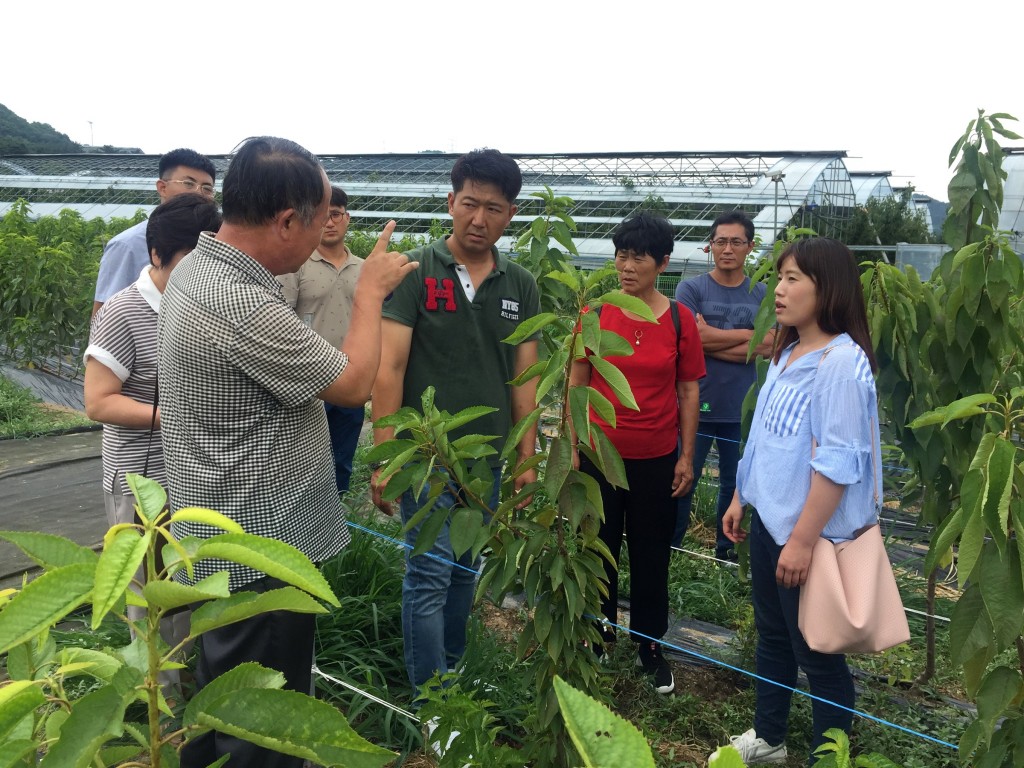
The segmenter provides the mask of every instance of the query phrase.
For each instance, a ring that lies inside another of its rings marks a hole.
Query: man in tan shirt
[[[355,288],[363,259],[352,254],[344,242],[350,220],[347,195],[340,187],[332,186],[329,216],[319,247],[296,273],[278,276],[286,299],[302,320],[333,345],[339,348],[348,330],[352,312]],[[353,458],[364,419],[364,408],[348,408],[325,403],[335,468],[336,480],[339,494],[348,490]]]

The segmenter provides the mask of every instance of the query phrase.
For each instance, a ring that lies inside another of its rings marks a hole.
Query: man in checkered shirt
[[[195,250],[178,265],[164,293],[159,326],[159,394],[171,508],[210,507],[237,521],[246,532],[285,541],[319,562],[336,554],[350,540],[336,485],[323,401],[349,407],[366,403],[381,355],[381,307],[385,298],[417,264],[402,254],[385,251],[395,223],[390,221],[364,265],[357,286],[350,328],[340,351],[303,323],[288,305],[274,276],[296,271],[316,248],[327,220],[331,188],[317,157],[291,141],[264,136],[245,141],[232,160],[223,183],[223,224],[218,233],[203,233]],[[314,616],[274,611],[203,634],[195,681],[199,688],[240,663],[253,660],[284,673],[288,689],[309,692],[314,628]],[[206,766],[230,751],[233,763],[263,767],[302,766],[302,760],[270,752],[216,731],[189,742],[182,754],[182,767]],[[227,568],[232,591],[266,592],[283,584],[252,569],[209,559],[196,564],[195,581]],[[175,537],[217,535],[217,528],[178,521],[171,526]]]

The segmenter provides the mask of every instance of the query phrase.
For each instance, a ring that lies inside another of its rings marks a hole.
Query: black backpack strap
[[[670,298],[670,311],[676,335],[676,345],[677,351],[681,340],[681,323],[679,315],[679,303],[675,300]]]

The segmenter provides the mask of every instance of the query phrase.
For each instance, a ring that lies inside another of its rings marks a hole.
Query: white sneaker
[[[784,763],[787,758],[787,750],[784,743],[776,746],[769,745],[764,739],[757,737],[755,730],[752,728],[740,735],[730,737],[731,744],[739,753],[745,764],[752,765]]]

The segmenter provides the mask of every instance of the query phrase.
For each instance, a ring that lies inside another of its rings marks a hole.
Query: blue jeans
[[[733,549],[733,543],[725,537],[722,526],[722,519],[732,500],[735,491],[737,467],[740,455],[739,446],[741,427],[739,422],[718,423],[700,421],[695,443],[693,471],[694,480],[690,492],[680,498],[677,507],[675,531],[672,540],[672,546],[680,546],[690,522],[693,495],[700,480],[707,457],[713,443],[717,443],[719,462],[719,488],[716,513],[716,556],[724,560]]]
[[[777,583],[775,575],[782,547],[775,542],[754,513],[751,519],[750,534],[750,565],[755,623],[758,633],[756,652],[756,670],[758,675],[790,687],[796,684],[798,666],[805,672],[812,695],[850,708],[854,706],[855,695],[853,681],[844,655],[819,653],[808,648],[798,626],[800,588],[784,588]],[[773,746],[782,743],[787,733],[792,691],[760,680],[756,684],[756,703],[754,726],[757,735]],[[832,727],[850,733],[853,715],[849,712],[812,699],[813,730],[811,753],[824,742],[824,732]]]
[[[480,558],[473,561],[469,550],[456,560],[451,544],[449,517],[440,530],[430,550],[426,553],[411,557],[411,549],[406,549],[406,570],[403,583],[402,614],[405,665],[415,693],[435,674],[456,666],[465,652],[466,642],[466,626],[473,601]],[[447,514],[458,504],[457,492],[449,486],[440,496],[429,514]],[[426,489],[421,500],[415,499],[410,491],[400,498],[403,523],[407,523],[426,500]],[[490,508],[495,509],[499,500],[501,468],[495,469]],[[412,548],[422,526],[422,522],[405,533],[405,542]]]
[[[365,412],[363,407],[353,408],[337,406],[325,402],[325,407],[334,462],[337,488],[339,493],[347,492],[352,471],[353,459],[364,420]]]

